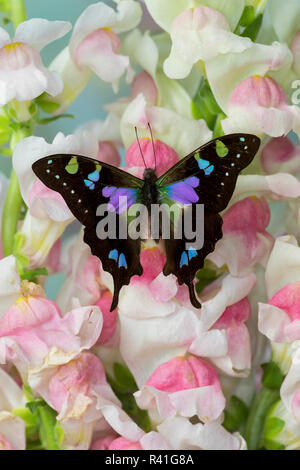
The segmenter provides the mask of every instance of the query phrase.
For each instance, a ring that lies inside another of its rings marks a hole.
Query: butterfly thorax
[[[155,170],[151,168],[147,168],[144,172],[143,176],[144,180],[144,185],[143,185],[141,197],[142,201],[141,201],[148,209],[149,211],[151,204],[157,204],[159,200],[159,192],[156,184],[157,178],[157,176]]]

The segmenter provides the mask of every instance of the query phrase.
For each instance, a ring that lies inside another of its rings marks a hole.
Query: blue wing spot
[[[182,252],[180,262],[180,268],[184,265],[188,265],[188,257],[186,252],[184,252],[186,251]]]
[[[208,167],[210,163],[209,161],[205,160],[200,158],[200,159],[197,160],[199,168],[202,169],[204,169]]]
[[[237,153],[236,158],[240,158],[240,154],[238,154]]]
[[[50,164],[54,161],[50,160],[47,160],[49,161],[46,163]]]
[[[92,181],[88,180],[84,180],[84,184],[91,190],[93,190],[95,187],[95,185]]]
[[[189,260],[192,259],[192,258],[197,256],[197,251],[193,248],[189,248],[188,252],[188,256]]]
[[[243,138],[242,136],[240,139],[241,142],[244,142],[245,140],[244,136]]]
[[[208,168],[204,169],[204,171],[205,175],[209,175],[213,172],[214,166],[215,165],[210,165]]]
[[[50,170],[48,169],[45,171],[48,173],[50,173]]]
[[[119,257],[118,267],[120,268],[121,267],[125,267],[123,268],[127,269],[127,264],[125,256],[122,252]]]
[[[98,181],[100,176],[99,171],[95,171],[89,174],[88,175],[89,180],[94,181],[92,182],[96,182]]]
[[[56,175],[55,178],[58,179],[61,177],[58,175]]]
[[[118,250],[116,249],[112,250],[109,253],[108,257],[111,259],[112,259],[116,261],[118,260]]]

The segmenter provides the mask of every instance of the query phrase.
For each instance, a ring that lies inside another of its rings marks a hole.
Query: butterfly
[[[192,241],[188,240],[183,232],[180,238],[175,236],[175,229],[185,219],[173,217],[170,221],[170,236],[163,240],[166,257],[166,261],[163,271],[163,275],[175,274],[179,284],[187,284],[192,305],[197,308],[202,307],[194,292],[194,280],[196,272],[203,267],[205,257],[214,250],[215,244],[222,236],[222,219],[219,213],[225,209],[231,199],[239,173],[251,163],[260,145],[260,139],[250,134],[231,134],[213,140],[196,149],[158,178],[154,168],[145,168],[143,180],[113,166],[85,156],[69,154],[58,154],[45,157],[35,162],[32,166],[34,172],[46,186],[61,194],[74,216],[84,225],[84,241],[91,247],[91,252],[101,260],[103,269],[112,275],[114,282],[114,292],[111,307],[111,311],[117,307],[121,288],[129,283],[132,276],[143,274],[143,269],[140,263],[141,238],[131,237],[127,229],[125,237],[120,235],[120,227],[112,238],[100,239],[97,234],[98,224],[103,222],[105,215],[96,209],[103,205],[119,219],[125,216],[129,221],[135,218],[127,216],[134,204],[144,204],[149,210],[157,204],[175,205],[180,213],[189,214],[192,226],[197,222],[196,206],[200,204],[204,205],[204,215],[203,242],[201,248],[193,247]]]

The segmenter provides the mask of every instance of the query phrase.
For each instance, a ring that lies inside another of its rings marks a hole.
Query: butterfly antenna
[[[152,130],[149,122],[148,121],[148,125],[151,137],[152,144],[154,157],[155,165],[155,171],[156,169],[156,155],[154,142]]]
[[[139,140],[137,131],[137,127],[135,125],[135,131],[136,137],[138,144],[141,156],[143,160],[145,168],[147,168],[147,167],[143,154]]]

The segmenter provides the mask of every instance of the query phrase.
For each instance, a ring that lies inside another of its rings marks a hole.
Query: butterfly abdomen
[[[141,203],[145,205],[147,207],[148,211],[151,211],[151,205],[154,204],[158,204],[159,202],[159,192],[158,188],[156,184],[157,177],[155,172],[152,168],[147,168],[144,173],[144,183],[143,187],[141,191]]]

